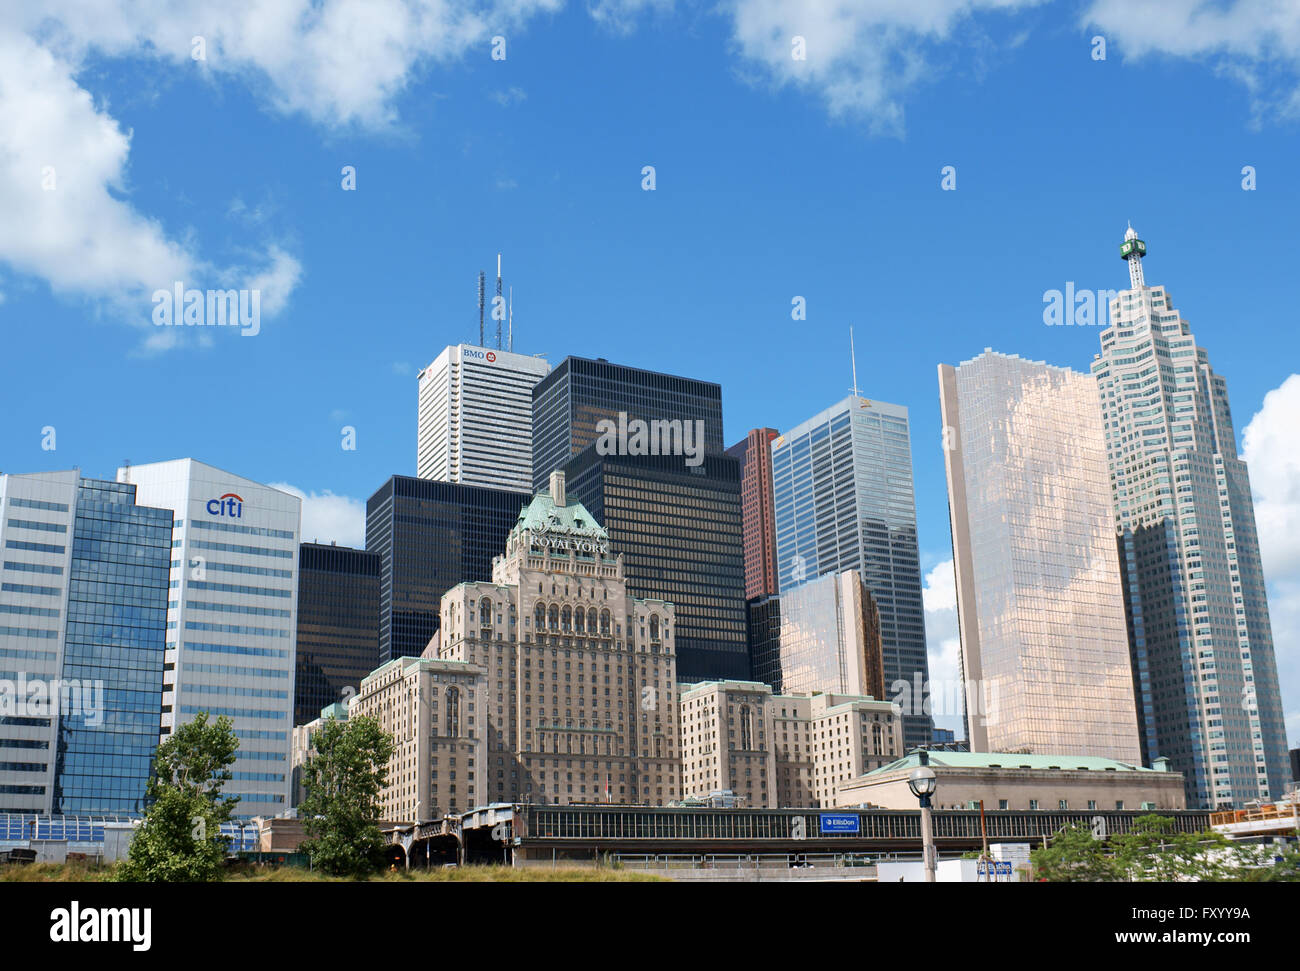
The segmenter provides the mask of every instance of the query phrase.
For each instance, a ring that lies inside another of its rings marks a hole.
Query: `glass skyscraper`
[[[1136,765],[1140,760],[1123,593],[1115,549],[1111,499],[1095,381],[1090,375],[989,351],[956,367],[938,367],[960,628],[967,737],[972,751],[1100,756]]]
[[[929,680],[907,408],[852,395],[785,433],[771,444],[776,518],[777,571],[781,592],[829,572],[858,570],[880,612],[885,688],[890,700],[902,699],[905,747],[928,745],[932,737],[932,721],[928,708]]]
[[[294,726],[303,725],[319,717],[321,710],[336,702],[344,702],[359,690],[361,679],[379,667],[379,593],[381,558],[377,552],[306,542],[300,546],[295,687]]]
[[[830,573],[786,590],[780,595],[779,684],[773,691],[783,694],[825,692],[866,696],[886,701],[878,608],[858,573],[852,570],[836,574]]]
[[[1238,453],[1226,387],[1163,287],[1145,285],[1142,262],[1147,248],[1130,226],[1119,253],[1128,264],[1131,287],[1110,301],[1110,325],[1101,332],[1101,351],[1091,366],[1098,387],[1124,580],[1144,761],[1166,756],[1186,778],[1188,806],[1241,805],[1250,800],[1280,797],[1287,777],[1286,736],[1248,472]]]
[[[613,364],[603,359],[568,357],[536,385],[533,394],[533,487],[536,492],[546,488],[550,472],[563,467],[599,438],[597,426],[602,420],[616,421],[620,412],[643,421],[703,421],[705,453],[722,452],[722,413],[721,390],[719,384]]]
[[[297,626],[296,617],[301,498],[189,458],[120,468],[117,480],[135,484],[140,499],[174,513],[161,726],[163,738],[205,711],[213,722],[222,715],[229,717],[240,743],[225,792],[241,798],[234,811],[243,818],[275,815],[288,809],[291,784],[290,756]]]
[[[380,556],[379,607],[379,664],[404,656],[419,657],[439,628],[441,596],[459,582],[490,579],[493,559],[504,547],[506,537],[532,494],[394,475],[367,502],[366,549]]]
[[[743,531],[741,511],[740,461],[724,454],[706,454],[698,466],[685,466],[681,456],[601,455],[593,445],[565,467],[569,494],[583,504],[607,529],[612,549],[623,556],[628,593],[642,599],[663,599],[675,605],[676,620],[677,677],[683,681],[746,679],[751,669],[747,636]]]
[[[138,815],[144,808],[145,788],[159,738],[172,533],[172,510],[139,506],[133,485],[86,479],[75,471],[0,477],[0,534],[3,538],[3,570],[0,585],[0,677],[21,689],[10,696],[23,707],[0,715],[0,811],[93,815]],[[38,684],[58,704],[42,706],[30,692]]]

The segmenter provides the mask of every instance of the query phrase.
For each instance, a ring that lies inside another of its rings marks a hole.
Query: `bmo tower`
[[[540,358],[465,343],[446,347],[431,364],[418,374],[418,419],[417,474],[420,478],[529,493],[533,491],[532,445],[533,389],[550,371],[549,363]]]
[[[210,724],[223,714],[230,718],[241,743],[224,793],[241,797],[235,813],[242,818],[277,815],[289,808],[291,737],[296,653],[298,566],[301,499],[190,458],[118,469],[117,481],[135,484],[138,503],[173,510],[174,519],[164,663],[160,735],[163,739],[201,712],[208,712]]]

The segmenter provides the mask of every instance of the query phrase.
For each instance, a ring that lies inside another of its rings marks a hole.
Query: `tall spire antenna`
[[[853,382],[852,393],[855,398],[859,396],[856,372],[856,358],[854,345],[853,328],[854,327],[850,326],[850,341]]]
[[[479,323],[479,347],[485,346],[484,323],[485,297],[485,273],[481,270],[478,275],[478,285],[477,289],[478,297]]]
[[[1144,287],[1144,279],[1141,261],[1146,253],[1146,243],[1138,237],[1130,222],[1120,249],[1121,258],[1127,262],[1130,274],[1131,289],[1141,291]]]
[[[498,253],[497,261],[496,300],[494,303],[494,317],[496,320],[496,350],[502,350],[502,321],[500,313],[500,308],[502,308],[502,299],[503,295],[501,271],[501,254]]]
[[[508,337],[507,350],[513,353],[513,289],[511,285],[509,289],[508,308]]]

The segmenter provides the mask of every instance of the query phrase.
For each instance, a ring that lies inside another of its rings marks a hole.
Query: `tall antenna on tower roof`
[[[479,346],[485,346],[484,323],[485,297],[485,273],[481,270],[478,275],[478,284],[477,288],[479,316]]]
[[[513,353],[513,288],[509,287],[508,312],[508,341],[507,350]]]
[[[503,301],[503,293],[501,271],[501,254],[498,252],[497,263],[496,298],[494,302],[494,317],[496,321],[496,350],[502,350],[502,316],[501,312]]]
[[[856,372],[856,358],[854,346],[853,327],[850,325],[850,335],[851,355],[853,382],[852,392],[855,399],[859,396]]]

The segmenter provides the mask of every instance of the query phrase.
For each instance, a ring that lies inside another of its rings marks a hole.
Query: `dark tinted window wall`
[[[379,595],[381,556],[376,552],[336,546],[304,543],[300,549],[294,725],[301,725],[316,719],[325,706],[346,700],[348,688],[355,695],[362,678],[379,666]]]

